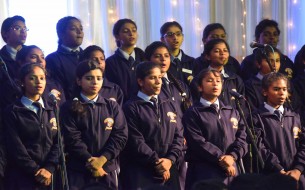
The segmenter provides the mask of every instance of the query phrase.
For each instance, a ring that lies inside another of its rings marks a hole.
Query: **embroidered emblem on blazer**
[[[170,119],[170,122],[172,122],[176,123],[176,114],[172,112],[168,112],[167,115]]]
[[[109,100],[111,100],[115,102],[116,102],[116,99],[113,97],[109,98]]]
[[[301,132],[300,128],[298,126],[294,126],[293,128],[293,132],[294,138],[299,138],[299,132]]]
[[[237,129],[238,127],[238,120],[236,118],[232,117],[231,119],[230,117],[230,122],[232,123],[232,127],[233,129]]]
[[[112,130],[113,124],[114,124],[114,120],[111,118],[106,118],[104,121],[104,122],[106,125],[105,130]]]
[[[57,123],[55,118],[51,118],[49,122],[50,123],[52,124],[51,130],[57,130],[58,128],[57,127]]]

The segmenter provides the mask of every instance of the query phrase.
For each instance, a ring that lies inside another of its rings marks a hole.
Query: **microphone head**
[[[52,101],[53,102],[57,103],[55,102],[57,102],[57,97],[52,91],[49,93],[49,97]]]
[[[250,44],[251,49],[252,48],[255,48],[257,43],[258,42],[252,41]]]

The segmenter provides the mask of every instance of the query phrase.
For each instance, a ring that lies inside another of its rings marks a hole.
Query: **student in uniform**
[[[19,76],[22,83],[23,96],[17,100],[4,111],[3,121],[4,125],[6,143],[8,156],[8,162],[6,176],[6,185],[5,189],[11,190],[28,189],[42,190],[51,188],[52,178],[52,174],[56,169],[58,162],[58,157],[59,151],[58,146],[57,127],[56,120],[53,109],[49,106],[47,102],[42,96],[46,83],[46,73],[44,68],[39,64],[27,64],[21,67]]]
[[[229,58],[230,52],[230,48],[226,41],[222,39],[212,39],[205,44],[204,49],[204,53],[209,64],[208,69],[213,70],[217,70],[223,76],[224,80],[222,87],[222,92],[218,98],[226,105],[230,105],[235,108],[236,107],[235,100],[231,97],[230,91],[235,91],[244,96],[245,90],[244,84],[242,80],[238,75],[227,70],[225,66]],[[194,101],[199,101],[201,94],[198,90],[197,86],[198,82],[196,83],[197,77],[195,77],[191,85],[192,96]]]
[[[38,46],[34,45],[30,45],[23,48],[17,53],[16,58],[17,63],[21,65],[31,63],[37,63],[41,64],[45,69],[46,67],[46,63],[44,54],[42,50]],[[52,101],[49,97],[50,93],[51,93],[57,97],[58,103],[59,105],[65,102],[64,90],[63,89],[59,83],[52,78],[50,76],[47,72],[46,74],[46,87],[44,92],[42,96],[46,99],[50,101],[50,105],[52,105]]]
[[[137,85],[136,87],[135,72],[135,68],[137,64],[145,59],[144,52],[139,47],[135,47],[138,37],[137,26],[135,22],[130,19],[124,18],[126,19],[121,19],[117,21],[114,25],[113,30],[113,35],[115,38],[117,46],[118,47],[114,54],[106,59],[106,64],[105,77],[110,81],[120,86],[123,92],[124,96],[124,102],[126,102],[132,95],[136,93]]]
[[[203,35],[202,40],[204,46],[205,46],[207,42],[213,39],[222,39],[226,41],[227,41],[227,36],[226,31],[222,24],[218,23],[211,23],[206,26],[203,31]],[[209,62],[206,60],[206,56],[203,52],[200,57],[199,57],[194,60],[194,64],[193,75],[196,76],[200,71],[209,66]],[[240,72],[240,64],[234,57],[230,56],[229,57],[227,61],[224,65],[225,69],[230,72],[232,73],[239,74]]]
[[[183,136],[183,130],[180,118],[176,111],[175,107],[171,100],[161,94],[162,77],[160,65],[153,62],[141,62],[136,69],[136,76],[139,87],[138,93],[123,106],[128,125],[128,143],[120,158],[121,162],[121,168],[120,177],[121,189],[144,189],[155,184],[162,184],[172,189],[179,190],[180,188],[177,167],[177,161],[182,152]]]
[[[185,131],[185,137],[188,144],[188,148],[186,152],[186,160],[188,163],[188,167],[186,177],[186,190],[190,190],[195,183],[201,180],[218,178],[227,185],[232,181],[233,177],[239,174],[239,173],[236,163],[247,153],[247,148],[245,126],[237,111],[229,105],[225,105],[219,98],[221,94],[222,90],[223,79],[221,74],[215,70],[205,69],[198,74],[197,84],[201,94],[200,101],[193,105],[183,116],[182,121]]]
[[[280,32],[277,21],[266,19],[262,19],[256,27],[255,30],[255,41],[261,44],[266,44],[271,46],[275,49],[278,45]],[[254,49],[252,54],[247,56],[243,60],[241,64],[241,76],[245,82],[248,79],[252,76],[257,74],[258,73],[258,69],[255,65],[255,51],[259,50],[259,48],[255,48],[257,49]],[[284,74],[289,78],[287,79],[292,79],[294,75],[293,72],[293,62],[285,55],[281,53],[280,57],[281,61],[281,66],[279,72]],[[263,49],[271,49],[269,48],[271,47],[267,46]]]
[[[60,19],[57,23],[56,28],[58,39],[58,49],[54,52],[46,56],[46,60],[47,64],[46,67],[49,73],[51,78],[52,78],[60,84],[64,90],[64,94],[66,99],[70,99],[72,95],[73,87],[75,79],[75,70],[79,62],[79,57],[81,56],[83,49],[80,47],[82,43],[84,35],[83,28],[81,21],[77,18],[72,16],[67,16]]]
[[[253,122],[257,136],[257,145],[266,166],[261,171],[266,174],[276,173],[280,173],[291,176],[299,182],[299,189],[304,189],[305,179],[303,173],[305,166],[305,137],[304,128],[301,124],[299,115],[286,107],[284,103],[288,95],[288,91],[289,85],[287,77],[283,74],[279,73],[271,73],[264,76],[262,83],[263,95],[266,101],[260,107],[253,115]]]
[[[27,36],[27,32],[28,30],[26,26],[25,20],[22,16],[16,15],[15,16],[6,18],[3,22],[1,28],[1,34],[3,41],[7,44],[5,45],[4,45],[0,51],[0,56],[3,60],[6,65],[9,76],[13,79],[19,78],[18,77],[18,71],[20,67],[15,61],[17,52],[24,47],[24,43],[26,42]],[[2,82],[3,81],[2,77],[5,77],[0,74],[0,78]]]
[[[78,64],[76,71],[76,79],[77,87],[75,90],[75,95],[73,100],[67,100],[62,107],[60,113],[61,121],[65,143],[65,150],[67,154],[66,162],[67,164],[68,180],[70,188],[74,190],[79,190],[94,185],[99,188],[106,187],[110,189],[118,189],[117,175],[118,163],[117,157],[123,149],[127,141],[128,132],[125,117],[121,108],[116,102],[106,99],[98,94],[102,86],[103,75],[103,71],[98,63],[93,60],[86,60]]]
[[[111,100],[115,101],[121,105],[122,107],[123,101],[123,96],[124,98],[123,92],[120,87],[116,84],[111,82],[105,77],[103,77],[102,87],[100,92],[99,93],[102,97],[107,98]],[[103,72],[104,75],[105,71],[105,57],[104,50],[100,47],[95,45],[91,45],[84,49],[82,57],[79,59],[82,61],[86,59],[90,59],[94,60],[98,62]]]
[[[184,36],[182,27],[178,22],[174,21],[170,22],[167,22],[162,25],[160,29],[161,39],[162,42],[165,43],[168,48],[170,52],[171,63],[169,69],[169,73],[170,71],[173,75],[175,77],[181,81],[188,85],[190,84],[193,78],[192,72],[193,68],[193,64],[194,58],[189,56],[188,55],[184,53],[182,49],[180,49],[182,44],[184,40]]]

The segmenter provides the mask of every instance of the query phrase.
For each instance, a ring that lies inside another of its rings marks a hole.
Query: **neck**
[[[134,51],[134,46],[130,46],[126,47],[125,46],[121,46],[120,48],[127,53],[130,54]]]
[[[172,56],[177,57],[179,55],[180,51],[180,49],[173,49],[175,50],[171,50],[171,52],[170,52]]]

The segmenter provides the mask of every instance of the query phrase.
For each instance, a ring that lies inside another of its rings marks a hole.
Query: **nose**
[[[157,84],[161,84],[162,82],[161,78],[157,78],[155,82]]]

